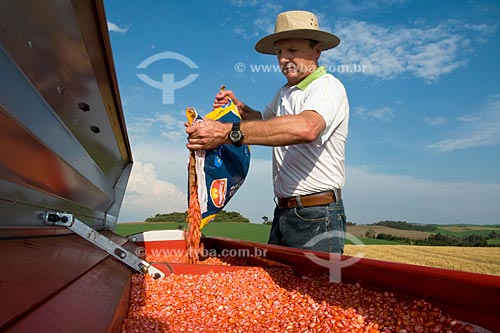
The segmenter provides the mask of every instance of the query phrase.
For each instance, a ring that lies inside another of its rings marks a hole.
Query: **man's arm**
[[[244,135],[243,143],[251,145],[276,146],[281,146],[312,142],[320,135],[327,125],[322,117],[314,111],[305,111],[298,115],[292,115],[282,116],[266,120],[251,120],[242,122],[240,128]],[[189,134],[187,148],[194,150],[205,150],[214,148],[222,144],[230,143],[228,137],[232,124],[219,122],[208,119],[191,126],[186,123],[186,133]]]
[[[313,142],[322,132],[325,128],[326,124],[322,116],[313,111],[305,111],[297,115],[287,115],[273,118],[266,120],[254,120],[242,122],[240,127],[245,136],[244,143],[252,145],[277,146],[282,146]]]

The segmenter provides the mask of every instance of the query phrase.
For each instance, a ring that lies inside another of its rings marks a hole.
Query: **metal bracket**
[[[65,226],[77,234],[124,263],[130,267],[143,274],[150,274],[156,279],[161,277],[165,277],[165,273],[153,266],[151,264],[117,244],[111,240],[77,219],[73,215],[68,213],[52,212],[46,211],[44,218],[44,223],[59,226]]]

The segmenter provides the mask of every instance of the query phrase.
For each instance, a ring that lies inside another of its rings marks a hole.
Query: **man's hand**
[[[232,125],[231,123],[223,123],[206,118],[204,120],[193,124],[185,123],[186,131],[188,135],[188,141],[187,148],[191,150],[207,150],[212,149],[229,142],[228,135],[231,129]]]
[[[218,93],[215,97],[214,101],[213,106],[214,109],[220,107],[221,107],[229,102],[229,99],[233,100],[233,102],[238,108],[241,114],[242,110],[239,107],[244,105],[239,101],[231,90],[223,90]]]
[[[225,90],[218,93],[215,97],[213,105],[213,109],[221,107],[229,102],[229,99],[231,99],[238,109],[240,115],[243,120],[257,120],[261,119],[261,113],[258,111],[252,109],[236,98],[232,90]]]

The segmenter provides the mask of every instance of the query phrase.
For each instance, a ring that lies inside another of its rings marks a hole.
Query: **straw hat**
[[[288,11],[279,14],[276,20],[274,33],[267,36],[259,40],[255,46],[256,51],[266,54],[275,54],[275,50],[274,43],[280,40],[287,39],[293,39],[297,38],[302,39],[309,39],[321,42],[323,51],[329,49],[336,47],[340,43],[340,39],[336,36],[328,32],[319,29],[318,21],[316,16],[313,13],[305,11]]]

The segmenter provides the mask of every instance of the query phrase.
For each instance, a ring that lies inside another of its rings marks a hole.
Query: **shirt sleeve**
[[[277,104],[279,99],[281,88],[275,95],[271,102],[266,106],[262,114],[262,118],[265,119],[270,119],[276,117],[277,110],[278,108],[278,104]]]
[[[337,127],[341,124],[348,115],[348,102],[345,89],[342,83],[337,79],[332,76],[328,77],[325,75],[324,77],[317,79],[310,84],[306,89],[305,99],[302,111],[311,110],[316,112],[324,118],[326,125],[324,130],[316,141],[316,144],[323,145],[332,134]]]

